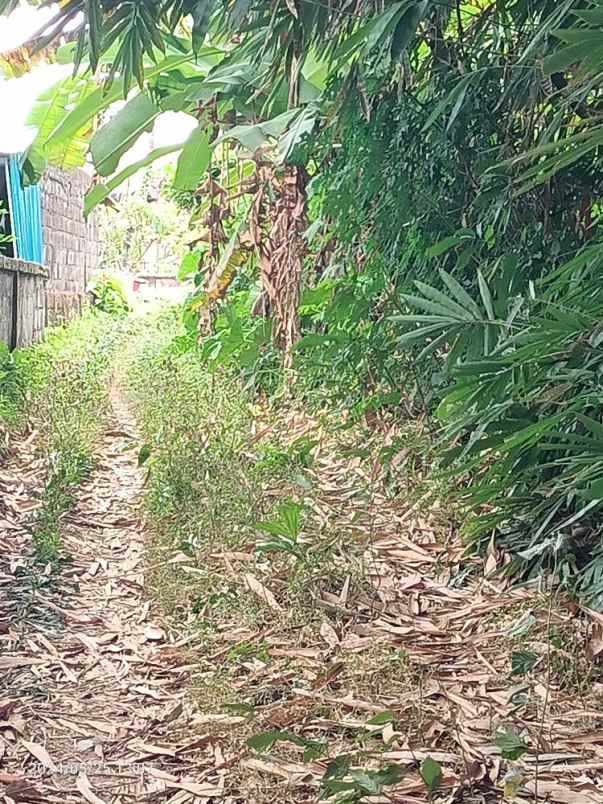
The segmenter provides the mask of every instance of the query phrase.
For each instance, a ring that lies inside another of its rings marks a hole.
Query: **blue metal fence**
[[[9,175],[12,228],[16,244],[16,256],[23,260],[43,264],[43,243],[41,197],[40,188],[38,184],[23,188],[21,182],[19,157],[13,154],[9,161]]]

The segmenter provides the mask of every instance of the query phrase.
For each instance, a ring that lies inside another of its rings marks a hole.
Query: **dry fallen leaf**
[[[56,766],[45,748],[37,743],[24,740],[21,740],[21,743],[26,749],[33,756],[47,769],[56,773]]]
[[[243,577],[249,589],[272,608],[278,611],[282,611],[282,608],[278,603],[272,592],[263,585],[255,576],[250,573],[245,573]]]
[[[90,783],[85,773],[81,771],[76,780],[76,786],[78,790],[86,800],[91,804],[106,804],[106,802],[99,798],[93,791],[90,785]]]
[[[603,624],[597,621],[593,624],[591,636],[588,645],[589,654],[593,658],[598,657],[603,651]]]
[[[336,648],[339,644],[339,638],[335,630],[330,623],[325,620],[320,627],[320,633],[323,638],[331,648]]]
[[[145,629],[144,634],[146,638],[151,641],[161,641],[165,640],[166,636],[164,630],[156,626],[149,625]]]
[[[0,784],[7,784],[24,781],[24,777],[22,775],[13,773],[7,773],[0,771]]]
[[[183,780],[177,781],[165,780],[166,787],[171,788],[184,790],[197,796],[216,797],[222,796],[223,792],[222,788],[213,785]]]
[[[7,669],[11,669],[28,666],[46,664],[47,660],[39,658],[20,656],[7,656],[1,657],[0,655],[0,670]]]
[[[170,748],[142,743],[137,743],[131,747],[143,755],[169,756],[174,757],[176,756],[176,751]]]

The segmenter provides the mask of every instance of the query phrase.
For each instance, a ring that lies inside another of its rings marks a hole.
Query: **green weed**
[[[257,543],[256,550],[260,552],[269,553],[273,551],[284,552],[294,556],[301,561],[305,560],[305,547],[299,542],[300,526],[300,518],[304,507],[292,501],[285,501],[279,505],[276,515],[271,519],[255,523],[256,528],[268,536]]]
[[[249,473],[250,459],[245,445],[252,440],[249,398],[234,378],[226,372],[209,374],[201,362],[195,350],[180,353],[172,317],[167,313],[148,327],[128,359],[127,382],[150,453],[145,464],[150,474],[146,502],[149,515],[155,524],[169,532],[171,542],[179,548],[193,552],[201,547],[223,539],[224,534],[229,534],[228,541],[234,546],[253,534],[253,523],[264,515],[259,484]]]
[[[227,662],[235,663],[249,659],[256,658],[263,662],[267,663],[270,658],[268,654],[266,645],[262,643],[258,644],[246,641],[243,641],[233,646],[227,653],[226,658]]]

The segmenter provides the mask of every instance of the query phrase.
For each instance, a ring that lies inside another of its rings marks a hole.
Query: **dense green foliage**
[[[55,561],[60,554],[60,517],[71,507],[73,489],[89,472],[93,463],[93,448],[108,411],[108,387],[113,355],[121,335],[112,317],[101,313],[87,312],[67,326],[48,329],[40,343],[12,354],[5,350],[0,351],[0,423],[15,430],[29,420],[38,430],[37,449],[47,463],[46,485],[42,493],[42,503],[33,528],[33,541],[37,557],[43,561]]]
[[[603,560],[600,537],[603,492],[599,267],[603,233],[600,221],[602,10],[600,0],[503,0],[476,2],[404,0],[377,7],[359,2],[353,9],[301,0],[274,5],[257,0],[225,6],[203,2],[85,4],[75,0],[58,11],[57,30],[83,9],[75,63],[110,64],[108,80],[121,79],[103,94],[84,72],[64,83],[44,108],[60,119],[50,132],[42,124],[23,171],[31,178],[47,159],[67,158],[90,119],[138,81],[141,91],[93,135],[89,150],[102,181],[91,190],[89,206],[104,199],[120,182],[167,152],[179,153],[174,185],[190,208],[199,246],[183,272],[194,275],[195,289],[185,313],[187,359],[221,371],[224,364],[239,365],[248,383],[272,392],[280,385],[278,346],[270,338],[282,323],[274,277],[298,283],[297,258],[304,257],[297,321],[288,321],[298,343],[285,360],[287,382],[295,375],[298,394],[334,403],[356,414],[386,408],[430,415],[444,471],[456,474],[467,508],[466,536],[479,547],[492,539],[511,554],[510,570],[525,576],[549,567],[596,606],[603,607]],[[156,151],[120,172],[119,159],[163,110],[185,110],[199,121],[187,143]],[[283,215],[286,181],[293,177],[297,194]]]
[[[427,107],[420,95],[434,92],[433,77],[400,98],[385,87],[375,94],[375,111],[369,120],[354,106],[312,144],[314,159],[323,166],[310,185],[310,207],[317,233],[316,262],[327,247],[332,251],[324,276],[310,296],[321,301],[299,346],[317,359],[300,361],[304,375],[321,366],[323,382],[335,387],[343,404],[354,403],[354,388],[368,405],[393,405],[410,394],[432,410],[442,431],[439,437],[444,465],[465,478],[463,495],[472,513],[465,528],[469,539],[486,544],[493,532],[513,557],[508,571],[533,572],[549,565],[568,581],[581,569],[579,588],[597,607],[603,604],[602,564],[599,555],[601,504],[601,363],[600,338],[601,292],[597,279],[601,257],[600,234],[594,213],[586,222],[580,211],[593,206],[601,183],[588,158],[559,170],[555,180],[518,194],[498,165],[522,145],[523,131],[510,129],[515,98],[508,94],[491,114],[493,95],[484,89],[493,66],[482,70],[479,89],[466,85],[462,105],[435,126],[433,102]],[[505,132],[505,140],[495,147],[497,132]]]

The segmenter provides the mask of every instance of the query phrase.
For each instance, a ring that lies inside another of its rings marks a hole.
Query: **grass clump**
[[[155,321],[147,322],[128,363],[128,383],[144,439],[151,481],[147,493],[147,509],[154,522],[170,532],[174,546],[188,553],[222,542],[225,533],[234,546],[251,534],[251,524],[260,517],[258,485],[249,475],[250,458],[246,453],[246,446],[252,439],[250,400],[234,378],[226,374],[208,374],[195,349],[181,352],[178,339],[174,339],[175,323],[171,313],[164,313]]]
[[[18,369],[15,354],[11,352],[5,343],[0,342],[0,426],[7,428],[13,427],[18,423],[24,402],[24,390],[23,379]]]
[[[255,621],[257,607],[250,597],[246,604],[238,583],[208,558],[217,550],[240,549],[253,538],[253,523],[263,517],[265,507],[259,480],[248,470],[253,461],[250,445],[254,436],[251,401],[239,383],[227,373],[208,373],[195,348],[182,349],[175,312],[168,311],[143,321],[126,359],[126,383],[138,418],[143,444],[140,455],[149,473],[145,505],[153,536],[151,547],[151,584],[168,612],[179,617],[194,613],[200,628],[211,634],[216,620],[221,622],[225,611],[239,611],[243,622]],[[185,578],[177,566],[166,563],[178,551],[195,560],[195,573]]]
[[[65,451],[52,456],[47,482],[41,495],[42,505],[37,515],[32,534],[32,542],[36,560],[45,564],[59,562],[61,546],[60,525],[61,517],[70,510],[74,502],[73,492],[88,475],[93,465],[92,454],[71,452],[68,440]]]

